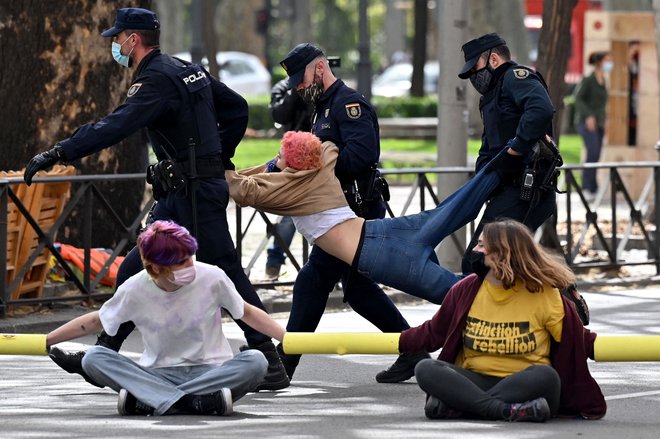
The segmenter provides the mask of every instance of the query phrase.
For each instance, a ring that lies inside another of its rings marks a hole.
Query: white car
[[[398,63],[387,67],[381,74],[374,78],[372,85],[372,96],[397,97],[408,96],[410,92],[413,69],[412,64],[408,63]],[[438,61],[430,61],[425,64],[424,71],[424,89],[426,94],[436,94],[438,90],[439,69],[439,65]]]
[[[232,89],[243,96],[269,96],[271,91],[271,76],[258,57],[248,53],[233,51],[227,51],[225,52],[217,52],[216,59],[220,70],[219,79]],[[180,52],[172,55],[186,61],[191,61],[191,57],[190,52]],[[205,56],[202,60],[202,65],[208,69],[208,61]]]

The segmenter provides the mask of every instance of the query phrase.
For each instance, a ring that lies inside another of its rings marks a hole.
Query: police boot
[[[396,361],[386,370],[379,372],[376,376],[376,381],[380,383],[396,383],[405,381],[414,376],[414,371],[416,364],[422,360],[430,357],[429,353],[423,352],[421,353],[406,353],[400,354]]]
[[[293,375],[300,361],[301,355],[295,354],[285,354],[283,350],[281,342],[276,349],[280,359],[284,367],[289,380],[292,380]]]
[[[257,345],[242,346],[239,350],[243,351],[247,349],[255,349],[261,351],[264,355],[268,362],[267,374],[262,382],[256,387],[255,391],[270,390],[270,391],[284,389],[290,385],[290,381],[274,345],[271,340]]]

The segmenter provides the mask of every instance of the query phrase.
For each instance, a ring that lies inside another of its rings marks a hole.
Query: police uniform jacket
[[[340,152],[335,171],[337,176],[342,183],[348,182],[354,179],[363,179],[368,178],[371,167],[378,162],[380,154],[379,128],[376,114],[373,108],[360,93],[345,85],[343,81],[338,79],[321,95],[317,104],[313,124],[312,131],[322,142],[331,141],[339,147]]]
[[[193,138],[196,143],[196,157],[201,158],[229,160],[244,134],[247,124],[247,103],[242,97],[214,78],[202,68],[162,53],[157,48],[145,56],[138,66],[134,80],[127,93],[126,100],[111,113],[99,121],[81,126],[71,137],[60,142],[66,160],[71,161],[92,154],[117,143],[142,128],[146,126],[150,141],[159,160],[169,158],[179,161],[187,161],[189,140]],[[194,97],[188,92],[182,79],[178,75],[184,72],[189,73],[188,83],[207,83]]]
[[[550,98],[544,84],[537,74],[531,70],[512,61],[508,61],[495,70],[493,80],[496,84],[491,91],[480,98],[480,111],[483,119],[484,129],[482,136],[482,143],[477,161],[477,172],[504,147],[510,147],[528,157],[535,143],[546,134],[552,135],[552,119],[554,111]]]

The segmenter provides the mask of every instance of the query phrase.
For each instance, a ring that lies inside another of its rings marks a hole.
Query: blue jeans
[[[101,346],[94,346],[87,351],[82,360],[82,368],[95,382],[109,387],[118,392],[121,388],[125,389],[140,401],[154,408],[154,415],[163,415],[182,397],[187,394],[203,395],[219,391],[222,388],[230,388],[234,402],[253,389],[265,378],[268,365],[266,358],[260,351],[253,349],[242,351],[229,360],[220,365],[207,365],[149,368],[144,367],[111,349]]]
[[[283,216],[276,225],[277,232],[285,245],[289,247],[296,231],[292,218],[289,216]],[[266,267],[277,267],[283,265],[286,259],[286,254],[282,247],[274,237],[272,245],[267,249],[267,258]]]
[[[492,192],[500,183],[500,177],[486,167],[463,186],[433,209],[402,217],[366,221],[365,232],[357,268],[359,273],[373,280],[401,290],[407,293],[435,303],[440,304],[451,286],[459,280],[459,276],[439,265],[434,248],[447,236],[475,219]]]
[[[582,136],[586,150],[586,154],[585,163],[591,163],[598,162],[600,158],[604,134],[604,127],[598,127],[594,132],[587,129],[584,123],[579,123],[577,128],[578,133]],[[596,169],[584,169],[583,174],[582,189],[596,192],[598,188],[596,177]]]

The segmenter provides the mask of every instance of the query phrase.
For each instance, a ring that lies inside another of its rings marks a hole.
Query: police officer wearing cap
[[[233,166],[230,160],[247,127],[248,113],[246,101],[199,66],[166,55],[159,50],[160,24],[154,12],[139,8],[124,8],[117,11],[115,25],[101,34],[112,39],[112,56],[121,66],[135,68],[134,81],[128,90],[124,103],[98,122],[80,126],[70,138],[60,141],[51,149],[32,158],[26,167],[25,180],[28,186],[37,171],[46,169],[60,161],[71,162],[111,146],[144,127],[159,163],[150,166],[147,177],[158,201],[152,211],[152,220],[172,220],[192,231],[196,229],[199,246],[197,257],[199,261],[216,265],[225,271],[246,303],[265,309],[254,288],[247,278],[239,262],[229,231],[225,210],[229,201],[228,187],[224,177],[224,168]],[[262,351],[269,361],[268,373],[260,388],[272,390],[287,387],[289,382],[271,339],[239,321],[249,345]],[[68,353],[54,347],[50,354],[55,362],[70,373],[79,373],[89,381],[81,367],[83,352]],[[134,247],[121,264],[117,278],[117,287],[143,268],[138,251]],[[117,350],[134,327],[131,321],[121,326],[116,336],[101,334],[98,344]]]
[[[466,42],[462,47],[465,63],[458,76],[462,79],[468,79],[481,96],[479,106],[484,126],[482,142],[476,164],[476,171],[480,170],[502,150],[507,150],[493,161],[494,168],[502,178],[502,184],[493,194],[463,258],[463,272],[471,272],[470,254],[478,239],[484,224],[503,217],[514,219],[524,223],[532,230],[538,228],[556,209],[555,189],[535,189],[535,195],[528,200],[522,193],[525,172],[531,163],[537,142],[547,134],[552,136],[552,119],[554,111],[545,83],[540,75],[532,70],[513,61],[505,41],[494,32]],[[536,181],[546,169],[535,169]]]
[[[345,85],[343,81],[335,77],[322,50],[313,44],[303,43],[292,49],[284,60],[280,63],[289,76],[289,88],[298,92],[305,102],[315,106],[312,128],[312,132],[323,141],[332,141],[339,147],[339,155],[335,170],[350,205],[358,215],[368,219],[384,218],[385,206],[381,196],[375,190],[369,196],[369,185],[375,175],[375,168],[380,156],[379,128],[375,110],[361,94]],[[324,311],[328,297],[337,282],[342,279],[344,299],[357,312],[383,332],[399,332],[409,327],[406,321],[388,297],[377,284],[351,270],[350,266],[314,246],[306,263],[300,271],[295,281],[292,304],[286,331],[299,332],[314,332]],[[414,366],[422,359],[427,358],[428,354],[402,354],[388,370],[380,372],[375,378],[380,382],[397,382],[406,380],[414,375]],[[290,379],[298,364],[300,356],[283,354],[279,345],[278,350]]]

